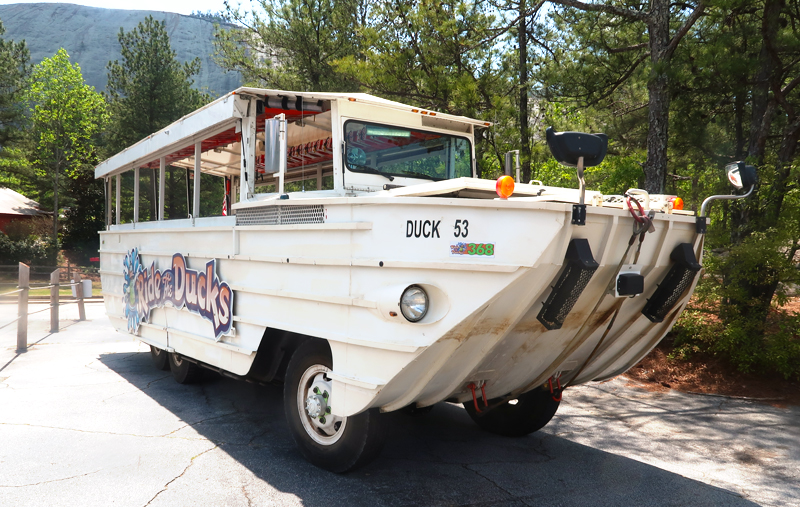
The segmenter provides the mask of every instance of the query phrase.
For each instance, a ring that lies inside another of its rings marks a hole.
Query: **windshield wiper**
[[[362,172],[372,174],[376,174],[384,177],[392,181],[394,180],[394,177],[386,174],[374,168],[365,165],[347,164],[352,167],[357,168],[358,172]]]
[[[438,181],[442,179],[423,173],[422,173],[411,171],[406,171],[400,176],[408,176],[421,178],[428,179],[435,181]]]

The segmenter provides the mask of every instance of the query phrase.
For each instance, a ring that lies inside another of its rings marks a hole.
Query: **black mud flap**
[[[669,256],[674,263],[654,293],[643,308],[642,312],[651,322],[660,323],[674,307],[691,285],[696,275],[702,267],[697,260],[691,244],[683,243],[677,246]]]
[[[537,319],[549,330],[561,329],[565,319],[588,284],[599,265],[593,258],[588,239],[576,238],[570,241],[565,258],[565,267],[556,281],[551,292],[538,315]]]

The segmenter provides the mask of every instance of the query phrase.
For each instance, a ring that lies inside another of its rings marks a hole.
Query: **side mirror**
[[[728,164],[725,168],[728,179],[735,188],[740,190],[754,185],[757,181],[756,168],[751,165],[747,165],[741,161]]]
[[[745,188],[750,188],[745,194],[739,195],[717,195],[706,198],[702,203],[699,215],[696,218],[696,232],[699,234],[705,234],[707,226],[706,219],[706,210],[708,205],[715,200],[724,200],[739,199],[747,197],[753,193],[757,179],[757,175],[755,166],[747,165],[742,161],[736,161],[725,166],[726,175],[730,183],[738,190]]]

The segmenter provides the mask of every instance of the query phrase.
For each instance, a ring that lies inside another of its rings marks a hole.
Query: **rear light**
[[[682,198],[678,197],[672,197],[669,201],[673,205],[672,209],[675,210],[683,210],[684,206],[684,202]]]
[[[513,194],[515,184],[514,180],[511,176],[505,175],[498,178],[496,185],[496,192],[499,197],[503,199],[506,199]]]

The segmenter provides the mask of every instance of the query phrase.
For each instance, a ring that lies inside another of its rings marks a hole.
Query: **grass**
[[[10,273],[0,273],[0,295],[17,289],[18,279],[15,273],[12,277]],[[29,297],[50,297],[50,288],[44,288],[42,289],[33,289],[29,291]],[[72,297],[72,287],[62,280],[62,284],[59,288],[59,293],[60,297]],[[37,277],[31,281],[31,286],[43,286],[49,284],[49,280]],[[99,295],[101,288],[101,282],[92,280],[92,290],[94,296]],[[0,296],[1,299],[16,298],[18,293],[14,293],[7,296]]]

